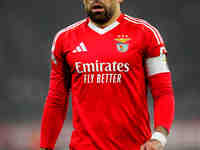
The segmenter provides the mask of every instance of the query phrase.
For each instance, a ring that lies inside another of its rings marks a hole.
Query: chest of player
[[[130,71],[133,68],[139,68],[143,66],[143,49],[142,38],[139,36],[133,36],[132,34],[128,34],[116,33],[117,34],[95,35],[97,36],[91,35],[89,34],[80,36],[80,38],[73,38],[68,46],[68,50],[66,52],[66,60],[71,68],[71,72],[78,72],[79,70],[83,70],[86,65],[85,70],[90,71],[101,71],[103,72],[107,70],[111,72],[116,70],[118,72],[127,70],[127,63]],[[107,69],[105,69],[106,67],[107,65]]]

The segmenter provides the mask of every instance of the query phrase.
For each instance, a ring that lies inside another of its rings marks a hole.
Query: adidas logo
[[[77,46],[75,50],[72,51],[72,53],[83,52],[87,52],[87,50],[85,45],[82,41],[79,46]]]

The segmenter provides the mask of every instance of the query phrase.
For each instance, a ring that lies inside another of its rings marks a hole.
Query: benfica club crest
[[[118,51],[123,52],[124,52],[128,51],[129,45],[128,41],[132,40],[127,36],[129,35],[120,35],[122,36],[117,36],[119,37],[114,40],[118,42],[116,45],[118,50]]]

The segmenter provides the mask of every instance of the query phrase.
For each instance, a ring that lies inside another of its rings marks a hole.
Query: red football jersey
[[[69,93],[68,89],[71,89],[72,95],[73,126],[74,128],[71,139],[70,150],[95,150],[99,149],[106,150],[139,150],[141,145],[151,137],[150,119],[149,116],[147,98],[147,87],[148,77],[161,73],[169,72],[165,57],[166,50],[162,38],[159,33],[158,30],[145,21],[130,17],[122,13],[121,16],[112,24],[103,29],[96,26],[88,18],[64,29],[59,32],[55,37],[52,49],[52,66],[50,88],[47,100],[56,99],[59,105],[65,106],[68,102],[67,98]]]

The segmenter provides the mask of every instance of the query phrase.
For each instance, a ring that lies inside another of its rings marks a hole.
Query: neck
[[[96,23],[91,20],[92,23],[101,28],[104,28],[112,24],[117,20],[121,13],[120,8],[117,8],[114,14],[110,20],[104,24],[100,24],[102,25]]]

